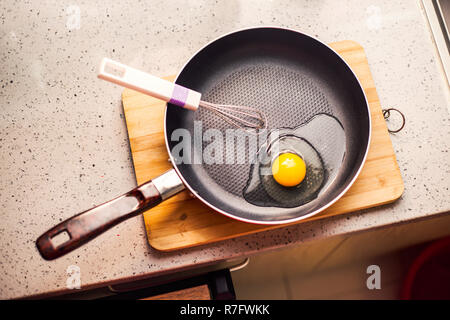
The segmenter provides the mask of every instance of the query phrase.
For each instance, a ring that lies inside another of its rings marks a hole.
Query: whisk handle
[[[199,106],[201,95],[200,93],[171,82],[154,76],[112,60],[107,58],[103,58],[100,67],[98,78],[114,83],[121,86],[129,88],[187,109],[196,110]]]

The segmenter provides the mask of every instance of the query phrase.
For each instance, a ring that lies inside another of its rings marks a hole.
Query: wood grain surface
[[[372,138],[366,162],[356,182],[341,199],[320,214],[298,222],[315,220],[393,202],[401,196],[404,188],[402,179],[385,121],[383,117],[379,99],[363,48],[357,42],[346,40],[330,44],[348,63],[359,79],[369,102],[372,119]],[[237,221],[215,212],[198,200],[191,197],[186,190],[151,209],[143,213],[149,244],[157,250],[168,251],[195,246],[277,228],[282,228],[287,225],[277,225],[273,226],[252,224]],[[171,168],[164,141],[163,126],[165,103],[132,90],[124,89],[122,98],[137,183],[140,184],[153,178]],[[165,79],[173,80],[173,76]]]
[[[211,300],[210,290],[206,284],[190,288],[175,291],[163,294],[153,296],[140,299],[143,300]]]

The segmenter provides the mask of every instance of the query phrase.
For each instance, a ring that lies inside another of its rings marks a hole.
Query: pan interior
[[[236,105],[242,105],[255,107],[264,112],[267,118],[269,130],[283,128],[295,128],[311,119],[315,115],[323,113],[335,115],[326,97],[312,81],[295,70],[279,65],[265,63],[243,67],[227,76],[202,97],[207,101]],[[237,163],[233,165],[221,164],[204,164],[204,168],[211,177],[225,190],[235,195],[240,196],[249,179],[250,163],[254,157],[249,146],[252,138],[266,139],[264,132],[256,138],[241,131],[232,132],[239,136],[245,137],[245,142],[238,144],[236,138],[232,158],[245,163]],[[204,131],[213,128],[218,129],[225,133],[226,140],[226,129],[232,128],[229,124],[209,111],[200,108],[194,117],[195,121],[202,121]],[[203,141],[202,152],[209,145],[212,141]],[[224,158],[228,155],[223,153]]]
[[[187,129],[191,136],[191,162],[202,159],[201,163],[181,163],[176,165],[189,187],[199,196],[217,208],[239,218],[255,222],[276,223],[301,217],[321,208],[339,195],[352,179],[361,165],[366,151],[370,125],[365,97],[356,79],[345,63],[331,50],[316,40],[296,32],[280,29],[263,28],[246,30],[231,34],[212,43],[197,54],[185,67],[177,79],[177,83],[201,92],[203,100],[215,103],[252,106],[264,112],[268,120],[269,130],[284,128],[294,128],[305,123],[318,114],[327,114],[336,118],[344,127],[346,139],[345,157],[333,182],[314,200],[300,207],[293,208],[263,207],[251,204],[242,197],[247,183],[254,154],[252,146],[264,144],[266,135],[254,136],[235,130],[225,121],[208,110],[200,109],[196,112],[181,110],[177,106],[168,105],[166,117],[166,131],[170,151],[180,142],[172,136],[176,129]],[[323,131],[319,130],[314,134],[319,136]],[[211,152],[212,142],[216,148]]]

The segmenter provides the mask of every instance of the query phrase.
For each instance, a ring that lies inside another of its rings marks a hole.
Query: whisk
[[[201,93],[195,91],[163,79],[159,78],[117,62],[107,58],[104,58],[101,63],[100,70],[98,76],[99,78],[143,93],[189,110],[196,110],[200,107],[204,108],[214,113],[228,123],[235,127],[251,133],[257,133],[267,128],[267,119],[264,113],[253,107],[211,103],[201,100]]]

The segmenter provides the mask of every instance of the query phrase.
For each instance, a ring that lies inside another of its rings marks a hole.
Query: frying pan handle
[[[66,220],[57,225],[46,232],[37,239],[36,243],[38,250],[43,258],[47,260],[52,260],[57,258],[70,252],[126,219],[136,216],[144,210],[154,207],[162,201],[184,189],[184,184],[173,169],[154,179],[141,185],[119,197],[81,213]],[[68,239],[59,244],[54,244],[52,240],[56,240],[55,236],[65,234]]]
[[[99,78],[140,92],[181,107],[192,110],[197,110],[200,102],[201,97],[200,93],[163,79],[154,76],[133,68],[107,58],[103,58],[100,67],[98,77]]]

